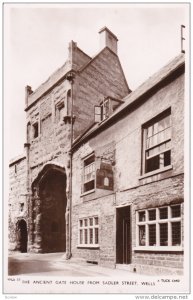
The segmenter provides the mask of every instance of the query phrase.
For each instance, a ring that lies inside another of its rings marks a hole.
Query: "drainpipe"
[[[73,127],[75,119],[74,115],[73,114],[73,92],[73,87],[75,75],[75,74],[73,71],[68,73],[66,78],[71,84],[71,111],[70,122],[71,126],[70,133],[71,137],[70,142],[70,149],[69,153],[70,159],[70,165],[69,184],[69,226],[68,230],[69,242],[69,249],[67,249],[66,258],[69,259],[70,259],[72,255],[71,250],[72,229],[72,150],[71,152],[73,141]]]

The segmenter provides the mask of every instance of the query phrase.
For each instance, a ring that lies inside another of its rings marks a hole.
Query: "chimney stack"
[[[117,38],[107,27],[103,27],[99,32],[100,36],[100,50],[104,49],[106,47],[110,48],[116,55],[117,53],[117,44],[118,40]]]
[[[33,93],[31,86],[28,86],[28,84],[25,88],[25,100],[26,108],[28,105],[28,96]]]

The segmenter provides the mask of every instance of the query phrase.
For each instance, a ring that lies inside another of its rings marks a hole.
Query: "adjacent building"
[[[65,252],[67,258],[74,257],[81,258],[89,262],[115,268],[125,268],[134,272],[169,274],[181,274],[183,269],[183,249],[184,231],[183,227],[184,191],[184,79],[185,65],[184,54],[180,54],[133,92],[128,87],[117,53],[117,37],[105,26],[100,32],[101,50],[93,59],[86,54],[72,41],[69,46],[69,57],[65,64],[34,92],[30,87],[26,86],[26,155],[10,163],[11,180],[10,185],[10,250],[26,251],[43,253],[48,252]]]
[[[183,212],[184,194],[183,190],[184,182],[184,82],[184,56],[182,53],[133,92],[124,98],[124,102],[112,114],[109,109],[114,102],[111,98],[106,99],[96,110],[96,118],[97,122],[73,143],[72,190],[72,252],[74,256],[81,257],[88,261],[111,267],[121,267],[127,265],[128,269],[133,271],[165,274],[172,273],[180,273],[183,266]]]

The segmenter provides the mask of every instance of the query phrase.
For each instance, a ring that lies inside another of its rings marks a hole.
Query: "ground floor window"
[[[93,216],[95,217],[91,217],[79,219],[79,246],[88,246],[86,247],[98,246],[99,242],[99,220],[98,216]]]
[[[173,248],[182,246],[182,237],[181,230],[182,226],[181,213],[181,205],[179,204],[177,205],[167,206],[163,207],[147,209],[141,210],[136,212],[136,246],[139,248],[146,248],[157,247],[162,248],[169,247]]]

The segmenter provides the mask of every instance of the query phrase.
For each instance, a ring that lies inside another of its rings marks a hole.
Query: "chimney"
[[[33,93],[31,86],[28,86],[28,84],[25,88],[25,100],[26,108],[28,105],[28,96]]]
[[[101,50],[106,47],[110,48],[116,55],[117,53],[117,43],[118,39],[117,38],[107,27],[103,27],[99,32],[100,36],[100,50]]]

